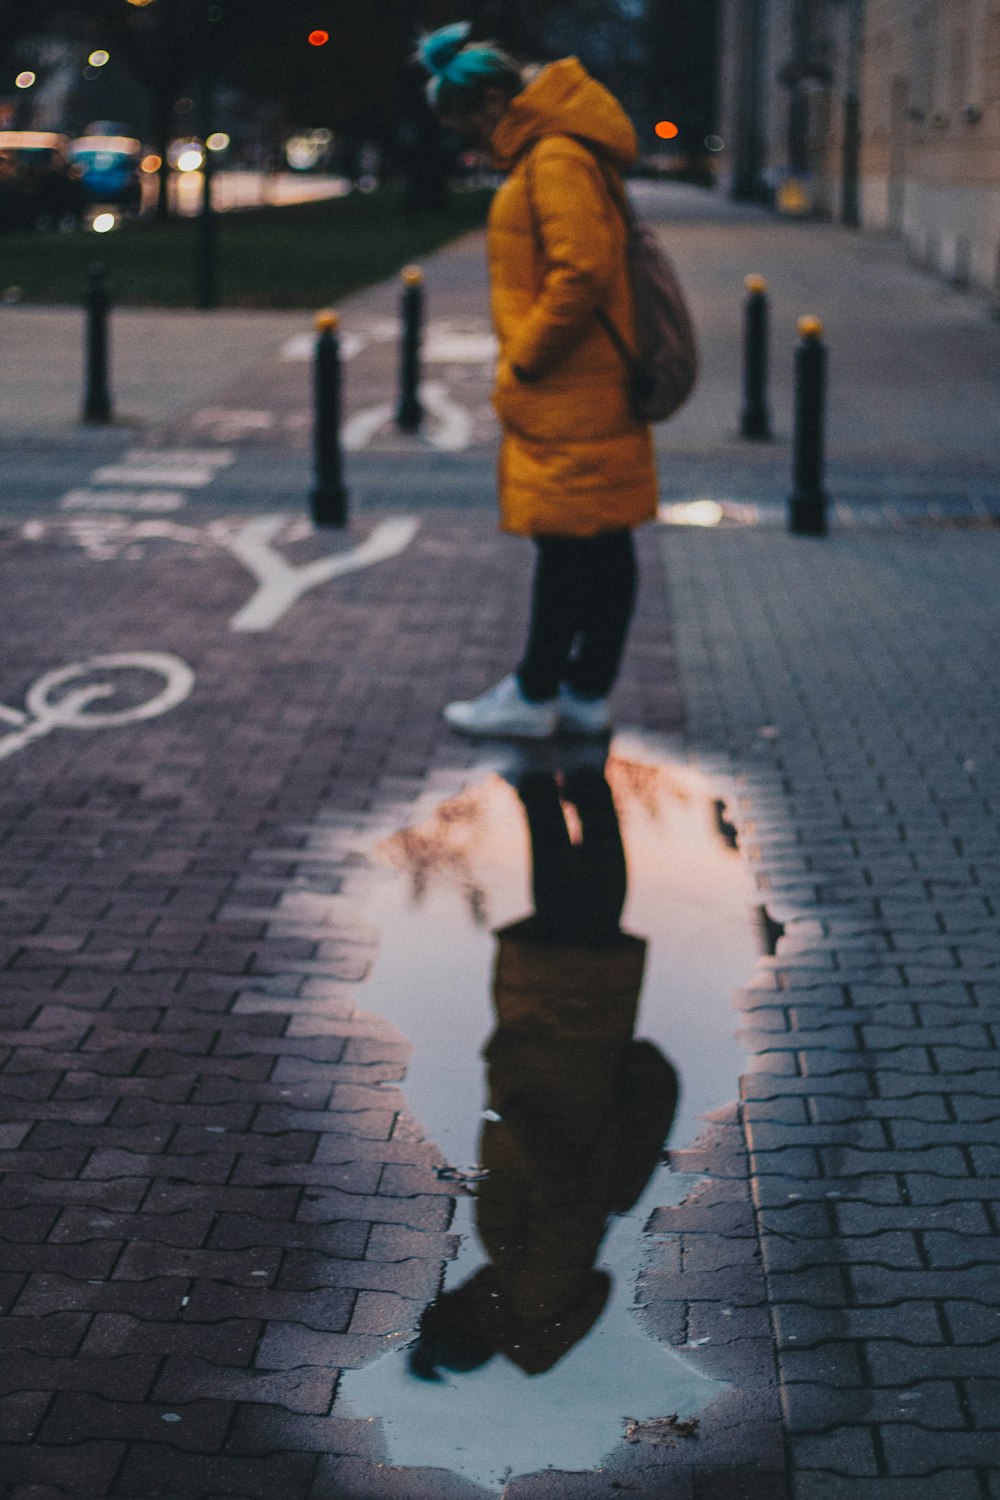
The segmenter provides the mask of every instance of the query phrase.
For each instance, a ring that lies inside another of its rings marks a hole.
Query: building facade
[[[775,202],[776,206],[901,235],[918,261],[957,285],[973,286],[1000,298],[1000,0],[723,0],[721,64],[722,134],[727,144],[721,182],[733,196]]]

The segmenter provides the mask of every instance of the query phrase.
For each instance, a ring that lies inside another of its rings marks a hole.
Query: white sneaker
[[[611,726],[610,702],[607,696],[595,699],[579,697],[567,684],[561,684],[558,691],[557,708],[560,727],[568,732],[585,735],[597,735],[607,732]]]
[[[524,697],[516,678],[512,673],[474,700],[450,703],[443,710],[443,716],[452,728],[472,736],[505,736],[528,739],[545,739],[554,734],[558,723],[558,711],[556,700],[534,704]]]

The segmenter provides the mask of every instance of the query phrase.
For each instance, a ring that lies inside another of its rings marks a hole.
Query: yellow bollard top
[[[760,275],[753,274],[747,276],[744,283],[747,293],[755,295],[762,295],[767,293],[768,289],[768,284],[766,279]]]
[[[417,286],[422,284],[424,278],[424,274],[421,268],[416,265],[407,265],[401,273],[403,282],[407,286]]]
[[[799,318],[797,327],[799,335],[804,340],[817,340],[823,337],[824,325],[818,317],[810,315]]]
[[[331,309],[326,309],[317,313],[314,320],[314,325],[317,332],[336,332],[339,326],[340,317],[338,313]]]

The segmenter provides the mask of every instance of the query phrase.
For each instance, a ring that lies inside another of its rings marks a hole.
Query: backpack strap
[[[610,167],[584,137],[570,136],[586,149],[598,167],[612,202],[622,217],[630,236],[637,232],[638,226],[636,218],[620,180]],[[608,336],[632,379],[640,377],[645,373],[638,359],[607,312],[600,305],[594,309],[596,318]],[[535,145],[527,152],[526,173],[529,208],[536,242],[541,248],[542,244],[534,202],[534,187],[533,160]]]

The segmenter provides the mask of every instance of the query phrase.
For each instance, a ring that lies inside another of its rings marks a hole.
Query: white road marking
[[[20,536],[27,541],[43,541],[48,535],[65,536],[81,548],[90,559],[100,561],[117,559],[128,549],[136,549],[143,542],[165,540],[191,545],[213,545],[213,539],[202,529],[165,519],[133,520],[117,515],[96,512],[91,514],[75,514],[51,525],[41,522],[27,522],[21,529]]]
[[[272,515],[259,518],[235,529],[222,522],[210,528],[217,542],[231,552],[258,580],[257,592],[230,621],[230,629],[241,632],[259,632],[269,629],[309,590],[324,582],[398,555],[411,543],[420,523],[413,518],[403,517],[381,523],[361,545],[349,552],[339,553],[299,566],[292,565],[270,544],[287,522],[286,515]]]
[[[316,333],[303,333],[289,338],[283,346],[280,353],[280,359],[287,362],[312,360],[315,353],[317,338]],[[362,337],[353,333],[343,333],[339,339],[341,360],[348,361],[357,356],[367,345],[367,341]]]
[[[493,334],[483,333],[453,332],[446,328],[436,329],[432,323],[424,344],[423,357],[426,362],[450,363],[493,364],[497,355],[497,343]]]
[[[95,471],[91,478],[94,484],[113,484],[153,486],[171,485],[186,488],[200,488],[210,483],[217,475],[213,466],[183,467],[150,462],[144,467],[128,464],[104,466]]]
[[[343,425],[341,432],[341,445],[346,452],[355,452],[365,448],[377,432],[392,420],[395,408],[393,403],[385,403],[353,414]]]
[[[211,433],[220,440],[235,440],[252,434],[272,430],[276,424],[275,412],[266,410],[207,407],[196,413],[192,420],[192,426],[197,430]]]
[[[444,451],[459,451],[469,446],[473,436],[473,424],[471,414],[452,399],[443,383],[434,381],[421,384],[419,393],[424,409],[438,421],[422,435],[428,444]],[[343,449],[348,452],[357,452],[368,446],[379,431],[393,421],[395,410],[394,403],[383,403],[354,414],[343,425],[341,437]]]
[[[0,737],[0,759],[4,759],[57,728],[92,730],[118,727],[152,718],[167,712],[188,697],[195,683],[194,671],[182,659],[167,653],[141,651],[101,655],[48,672],[31,685],[25,697],[28,716],[0,704],[0,719],[20,726],[16,732]],[[163,678],[164,685],[153,697],[130,707],[103,713],[88,711],[92,703],[112,696],[115,690],[107,681],[74,688],[54,700],[51,695],[77,678],[110,672],[137,670],[153,673]]]
[[[425,326],[422,344],[422,359],[428,363],[479,364],[492,365],[497,357],[497,342],[495,337],[483,324],[459,324],[453,320],[432,320]],[[400,338],[401,324],[399,319],[378,319],[370,324],[360,323],[358,330],[340,333],[341,358],[345,361],[353,359],[372,343],[386,343]],[[282,347],[279,357],[285,361],[308,361],[314,357],[317,336],[311,332],[291,336]]]
[[[144,512],[162,512],[180,509],[185,503],[184,489],[200,488],[212,481],[220,471],[233,463],[235,455],[231,449],[173,449],[137,448],[127,451],[119,463],[98,468],[90,478],[90,485],[120,485],[134,488],[110,489],[77,488],[62,495],[59,504],[63,510],[128,510]]]
[[[114,515],[75,515],[53,523],[27,522],[19,529],[23,540],[44,541],[48,536],[65,537],[77,545],[94,561],[109,561],[143,556],[142,543],[149,541],[167,541],[198,548],[204,556],[211,547],[222,547],[239,561],[258,583],[250,599],[230,620],[230,629],[241,632],[259,632],[269,629],[307,592],[322,583],[399,555],[411,542],[419,529],[419,521],[404,516],[381,522],[364,542],[350,551],[340,552],[300,565],[291,564],[273,545],[279,536],[285,545],[314,536],[316,531],[305,518],[277,512],[247,522],[234,518],[221,519],[201,528],[163,519],[133,520]],[[19,722],[9,716],[18,711],[0,706],[0,721]]]
[[[444,451],[459,451],[468,447],[472,441],[473,425],[470,413],[451,399],[446,387],[438,382],[427,382],[421,388],[420,394],[427,411],[437,418],[439,425],[428,432],[428,441],[434,446]]]
[[[99,490],[78,489],[69,491],[60,498],[59,505],[62,510],[89,510],[94,511],[123,510],[145,512],[167,512],[182,508],[186,502],[186,495],[180,490]]]
[[[165,465],[194,466],[214,466],[221,469],[233,463],[236,457],[235,450],[223,448],[208,448],[160,449],[139,448],[126,451],[123,462],[145,464],[152,460]]]

